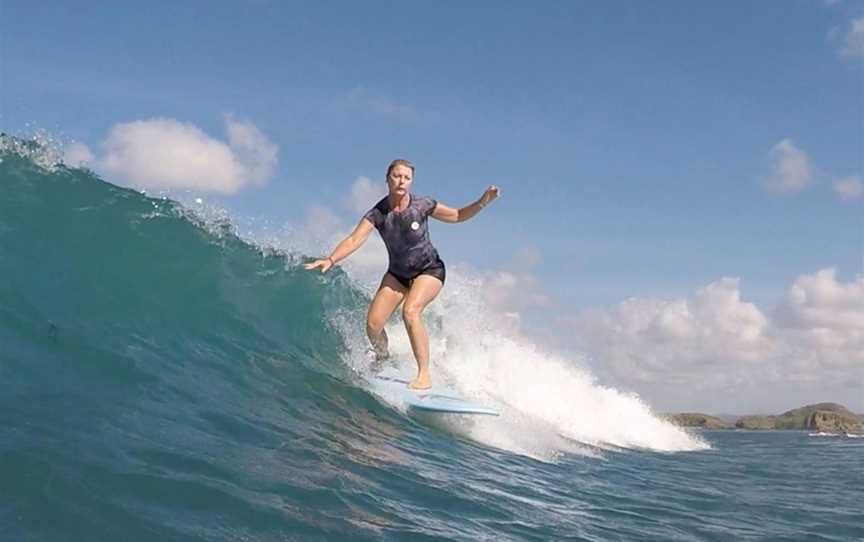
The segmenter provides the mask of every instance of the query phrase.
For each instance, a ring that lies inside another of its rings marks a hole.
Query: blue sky
[[[390,159],[406,157],[418,166],[413,190],[457,207],[475,200],[488,183],[502,186],[503,197],[472,222],[461,226],[433,225],[432,234],[446,262],[464,262],[482,270],[519,269],[520,250],[536,255],[523,263],[532,287],[554,301],[524,311],[565,314],[593,307],[611,307],[630,297],[681,299],[724,277],[739,277],[741,296],[770,316],[798,278],[834,267],[836,284],[856,286],[862,267],[862,41],[861,4],[843,1],[735,2],[547,2],[323,3],[307,2],[37,3],[6,0],[0,6],[2,41],[0,129],[22,135],[38,130],[85,145],[98,162],[113,126],[162,117],[193,126],[214,140],[226,141],[226,115],[255,127],[279,152],[266,178],[228,197],[200,192],[240,217],[257,217],[277,223],[299,221],[311,206],[328,206],[346,224],[360,218],[337,204],[359,176],[379,181]],[[787,189],[767,189],[763,180],[772,176]],[[850,189],[844,198],[833,187],[842,179]]]

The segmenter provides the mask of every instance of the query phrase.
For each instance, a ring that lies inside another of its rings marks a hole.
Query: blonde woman
[[[431,198],[412,196],[410,192],[415,167],[407,160],[395,160],[388,166],[386,178],[388,194],[363,216],[352,233],[340,242],[328,257],[305,265],[306,270],[320,269],[323,273],[355,251],[366,241],[373,228],[378,230],[386,246],[389,257],[389,266],[369,307],[366,328],[369,339],[379,360],[389,357],[388,341],[384,325],[397,307],[402,303],[402,315],[417,364],[417,376],[408,384],[411,389],[427,389],[432,386],[429,370],[429,341],[421,316],[426,306],[437,297],[445,282],[446,272],[444,264],[430,240],[427,224],[429,216],[448,223],[464,222],[474,216],[499,196],[499,189],[490,185],[478,200],[460,209],[451,208]]]

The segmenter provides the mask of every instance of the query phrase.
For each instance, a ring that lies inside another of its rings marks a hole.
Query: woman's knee
[[[409,324],[414,323],[419,321],[424,307],[418,304],[412,304],[408,303],[403,306],[402,311],[402,316],[404,321]]]
[[[377,334],[383,330],[386,323],[386,320],[380,317],[377,317],[371,314],[367,315],[367,320],[366,325],[368,333]]]

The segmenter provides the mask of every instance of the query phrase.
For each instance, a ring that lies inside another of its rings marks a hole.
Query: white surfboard
[[[436,387],[426,390],[413,390],[408,387],[408,381],[403,379],[384,376],[376,376],[371,379],[374,388],[386,399],[400,401],[406,408],[428,412],[499,416],[498,412],[492,409],[469,401],[460,397],[454,391],[444,388]]]

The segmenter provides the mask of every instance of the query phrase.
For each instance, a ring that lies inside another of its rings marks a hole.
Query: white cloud
[[[789,289],[779,306],[769,315],[741,298],[738,279],[723,278],[700,289],[689,297],[675,299],[633,298],[611,307],[585,310],[562,321],[567,333],[574,338],[575,345],[594,359],[610,378],[662,403],[670,397],[690,395],[694,403],[712,394],[727,405],[731,395],[750,391],[750,402],[755,404],[771,395],[770,389],[807,385],[813,390],[846,388],[849,382],[864,382],[864,274],[847,283],[837,281],[834,269],[824,269],[813,275],[801,275]]]
[[[358,86],[353,89],[346,95],[339,99],[339,104],[345,107],[353,108],[371,112],[377,115],[404,122],[420,122],[431,115],[422,112],[411,106],[398,103],[387,97],[372,94],[364,86]]]
[[[840,45],[839,54],[844,57],[851,58],[859,58],[864,57],[864,16],[851,21]],[[839,29],[834,29],[829,35],[829,39],[835,39],[843,31]]]
[[[756,362],[770,351],[770,346],[763,337],[769,320],[752,303],[741,302],[737,279],[723,278],[697,291],[692,297],[683,299],[631,298],[611,308],[584,311],[567,321],[574,332],[579,346],[608,363],[617,377],[630,382],[688,378],[712,368],[722,367],[729,362],[746,363]]]
[[[81,143],[76,142],[66,145],[63,149],[63,162],[70,167],[81,167],[88,166],[94,163],[95,159],[94,155],[87,146]]]
[[[864,192],[864,183],[859,175],[858,175],[835,179],[833,183],[833,190],[841,199],[848,200],[853,200],[861,197]]]
[[[544,290],[542,283],[532,274],[532,269],[542,261],[542,256],[539,250],[533,246],[522,246],[512,254],[510,263],[505,269],[489,271],[481,274],[483,282],[482,289],[484,299],[488,305],[501,314],[506,314],[511,318],[518,319],[522,311],[531,308],[549,308],[554,306],[553,300]]]
[[[304,233],[310,235],[315,238],[330,238],[335,230],[344,227],[339,219],[329,208],[321,206],[315,205],[307,209],[304,227]]]
[[[321,206],[312,206],[307,210],[305,223],[301,231],[301,235],[311,240],[321,248],[317,251],[323,256],[329,255],[336,246],[351,233],[356,225],[356,222],[345,222],[328,208]],[[382,275],[387,263],[387,253],[382,242],[375,242],[377,235],[373,230],[365,244],[348,258],[344,263],[365,268],[370,267],[377,269]]]
[[[118,180],[140,188],[159,189],[187,189],[228,194],[233,194],[250,184],[263,184],[272,174],[278,150],[252,123],[237,122],[229,117],[226,121],[229,137],[228,144],[212,138],[195,126],[172,119],[158,118],[115,125],[103,145],[104,154],[98,162],[99,169],[112,181]]]
[[[236,160],[245,165],[248,171],[250,180],[255,183],[263,184],[272,176],[277,160],[278,146],[269,141],[255,125],[248,121],[244,122],[236,121],[230,114],[226,119],[230,147],[234,151]]]
[[[763,187],[767,190],[778,193],[786,193],[797,192],[805,188],[813,179],[812,168],[807,154],[795,146],[791,139],[784,139],[772,147],[769,156],[771,163],[769,174],[761,180]]]
[[[785,327],[792,329],[808,329],[821,328],[842,331],[852,331],[857,330],[864,334],[864,274],[846,284],[837,281],[836,272],[832,267],[818,271],[815,275],[805,275],[798,278],[789,289],[783,302],[778,310],[778,321]]]
[[[293,249],[313,257],[325,257],[331,253],[339,243],[353,231],[360,217],[352,217],[352,222],[346,222],[328,207],[316,205],[307,209],[304,223],[296,227],[292,227]],[[361,286],[374,289],[387,267],[388,256],[385,248],[377,233],[373,231],[364,245],[346,259],[338,264],[348,269]]]
[[[294,238],[303,240],[301,244],[296,244],[295,249],[314,257],[323,257],[329,255],[341,241],[351,233],[359,221],[362,214],[369,210],[383,195],[384,189],[378,190],[375,185],[368,177],[358,176],[351,185],[346,196],[341,203],[343,207],[349,209],[352,213],[347,220],[329,207],[314,205],[307,209],[304,223],[294,230]],[[374,230],[364,245],[339,264],[347,269],[360,285],[368,289],[376,288],[387,266],[388,256],[385,246]]]
[[[364,176],[360,176],[355,179],[344,202],[344,206],[355,213],[364,213],[373,207],[386,193],[385,181],[375,182]]]
[[[483,274],[483,296],[486,302],[493,308],[502,313],[507,313],[516,316],[525,309],[534,307],[539,308],[551,307],[553,303],[550,297],[542,291],[540,282],[530,273],[517,273],[509,271],[490,271]]]

